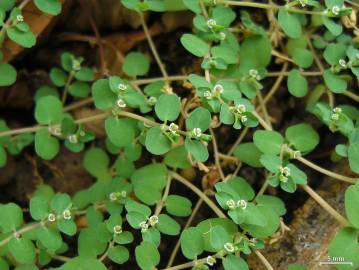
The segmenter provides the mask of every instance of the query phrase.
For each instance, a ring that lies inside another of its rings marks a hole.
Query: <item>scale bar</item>
[[[319,265],[353,265],[353,263],[351,262],[319,262]]]

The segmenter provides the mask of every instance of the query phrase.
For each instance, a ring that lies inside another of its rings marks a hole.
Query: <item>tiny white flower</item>
[[[246,112],[246,106],[242,104],[238,104],[236,107],[236,109],[238,113],[242,113]]]
[[[334,15],[338,15],[341,9],[339,6],[335,5],[336,6],[333,6],[331,10]]]
[[[143,233],[147,231],[148,229],[148,224],[144,221],[139,224],[139,225],[141,229],[142,234]]]
[[[48,220],[49,222],[53,222],[57,219],[56,218],[55,214],[51,213],[48,215]]]
[[[111,202],[117,201],[118,197],[116,193],[113,192],[109,194],[109,198]]]
[[[220,84],[216,84],[213,89],[214,93],[222,94],[224,90],[223,86]]]
[[[78,143],[78,138],[76,134],[71,134],[73,135],[69,135],[68,138],[69,142],[74,144]]]
[[[202,130],[199,128],[195,128],[192,130],[192,134],[197,138],[200,138],[202,134]]]
[[[335,121],[337,121],[339,118],[339,114],[335,113],[334,112],[331,116],[331,119]]]
[[[71,218],[71,211],[68,209],[67,209],[63,211],[62,215],[65,220],[70,220]]]
[[[122,227],[119,225],[115,225],[113,229],[114,234],[121,234],[122,232]]]
[[[19,14],[19,15],[16,16],[16,20],[19,22],[23,22],[24,21],[24,17],[23,16]]]
[[[220,32],[219,36],[220,34],[220,40],[222,40],[222,41],[226,39],[226,34],[224,32]]]
[[[342,112],[342,109],[339,107],[335,107],[333,110],[333,112],[338,114]]]
[[[226,243],[224,246],[224,248],[227,252],[232,253],[235,251],[234,245],[231,243]]]
[[[149,222],[151,226],[154,226],[158,223],[159,219],[157,215],[154,215],[149,218]]]
[[[217,24],[216,20],[212,19],[208,19],[210,20],[207,20],[207,26],[211,29],[217,25]]]
[[[119,98],[117,101],[117,103],[118,107],[123,108],[127,107],[126,106],[126,104],[123,99]]]
[[[62,135],[61,132],[61,127],[59,126],[49,126],[48,129],[49,133],[50,133],[56,136],[60,136]]]
[[[125,198],[126,196],[127,198],[127,191],[123,190],[122,192],[121,190],[121,197]]]
[[[254,78],[256,78],[258,74],[258,71],[255,69],[250,69],[249,71],[249,75]]]
[[[16,239],[20,239],[21,235],[19,232],[15,231],[13,235]]]
[[[305,7],[307,3],[307,0],[299,0],[300,3],[302,7]]]
[[[177,134],[177,132],[179,128],[177,124],[173,123],[172,122],[169,126],[169,131],[173,134]]]
[[[290,176],[290,169],[287,167],[280,167],[280,171],[282,175],[286,177]]]
[[[286,183],[288,181],[288,177],[284,176],[285,175],[280,175],[279,178],[280,181],[284,183]]]
[[[246,115],[241,115],[240,120],[242,123],[246,122],[248,119]]]
[[[209,91],[205,91],[203,95],[204,95],[205,98],[209,100],[212,99],[213,96],[211,92]]]
[[[76,71],[80,70],[81,66],[81,63],[79,61],[75,60],[74,60],[72,64],[72,69]]]
[[[347,65],[346,61],[344,59],[340,59],[339,61],[339,65],[345,68]]]
[[[147,101],[150,105],[154,105],[157,101],[157,98],[153,96],[150,96]]]
[[[118,89],[122,91],[123,91],[127,90],[127,86],[125,84],[121,83],[118,85]]]
[[[212,266],[216,263],[216,259],[214,257],[210,256],[209,255],[206,259],[206,263],[210,266]]]
[[[238,201],[237,202],[237,206],[241,208],[243,210],[245,210],[247,207],[247,202],[244,200],[240,200]]]
[[[236,208],[236,204],[234,200],[232,199],[231,199],[227,201],[226,204],[227,205],[229,209],[235,209]]]
[[[261,80],[261,79],[260,75],[257,75],[256,78],[257,81]]]

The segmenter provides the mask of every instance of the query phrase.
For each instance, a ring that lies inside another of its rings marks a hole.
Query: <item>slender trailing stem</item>
[[[39,222],[35,223],[33,223],[28,225],[17,231],[16,232],[17,234],[22,235],[28,232],[30,232],[38,228],[39,228],[44,225],[43,223]],[[0,247],[1,247],[7,244],[14,236],[12,233],[11,235],[10,235],[1,241],[0,242]]]
[[[357,178],[353,178],[341,175],[330,171],[323,168],[319,166],[300,156],[294,158],[298,159],[297,160],[311,168],[321,173],[333,178],[346,182],[353,184],[354,183],[357,181]],[[252,113],[258,118],[260,124],[267,130],[272,130],[262,118],[255,112]],[[290,149],[285,149],[288,151],[290,151]]]
[[[155,59],[158,65],[165,80],[166,81],[168,81],[168,75],[164,65],[161,60],[157,50],[153,41],[150,33],[144,18],[143,13],[139,13],[142,26],[147,39],[152,52]]]
[[[257,92],[258,102],[259,100],[259,105],[263,113],[264,117],[265,120],[268,125],[272,128],[271,122],[270,121],[270,117],[268,112],[262,95],[259,89]]]
[[[333,178],[352,184],[356,184],[354,183],[358,180],[355,178],[353,178],[342,175],[336,173],[325,169],[317,165],[302,157],[297,157],[296,159],[302,163],[321,173]]]
[[[193,209],[191,216],[188,219],[183,229],[184,230],[188,228],[192,223],[196,215],[203,203],[203,199],[200,198]],[[180,247],[180,239],[178,239],[176,243],[175,247],[172,252],[170,258],[166,267],[171,267],[175,259]]]
[[[288,67],[288,63],[286,62],[285,62],[282,67],[282,70],[281,70],[279,75],[275,81],[275,82],[270,90],[265,97],[263,101],[263,102],[265,105],[276,92],[279,88],[284,78],[286,71]]]
[[[65,85],[62,97],[62,104],[65,104],[67,97],[69,87],[73,79],[75,74],[74,71],[71,71],[67,80],[65,84]]]
[[[340,223],[344,226],[348,226],[349,222],[332,207],[318,194],[312,189],[307,185],[301,185],[301,186],[317,203],[323,208]]]
[[[213,152],[214,152],[215,164],[218,170],[220,176],[223,181],[225,178],[220,162],[218,151],[218,147],[215,135],[212,128],[209,129],[212,136]]]
[[[218,206],[202,191],[186,179],[177,173],[173,171],[170,171],[170,176],[172,176],[176,181],[180,182],[186,186],[199,196],[215,213],[218,217],[222,218],[226,218],[226,216]]]
[[[285,9],[290,12],[303,14],[314,15],[323,16],[327,16],[325,12],[319,11],[312,11],[299,9],[293,8],[286,8],[285,6],[281,6],[273,4],[259,3],[255,2],[237,1],[223,0],[219,0],[218,2],[226,5],[235,6],[249,7],[265,9],[269,9],[276,10]]]
[[[155,215],[158,216],[161,212],[168,196],[169,194],[170,187],[171,185],[172,179],[171,177],[167,177],[167,181],[165,189],[161,200],[156,206]]]
[[[274,269],[269,262],[263,255],[260,251],[256,250],[254,250],[254,252],[264,265],[267,269],[268,270],[274,270]]]

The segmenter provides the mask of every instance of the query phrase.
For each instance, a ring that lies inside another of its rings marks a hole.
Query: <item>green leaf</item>
[[[283,144],[284,140],[281,134],[275,131],[269,131],[259,130],[254,133],[253,138],[254,143],[260,151],[261,151],[266,154],[279,154],[281,149],[281,145]]]
[[[137,52],[130,52],[130,53],[126,55],[122,69],[124,73],[126,73],[128,76],[133,77],[145,75],[147,74],[150,68],[150,61],[147,56],[146,57],[143,53]]]
[[[0,258],[0,269],[5,270],[9,270],[10,269],[8,264],[4,259]]]
[[[290,264],[288,267],[288,270],[306,270],[308,269],[304,266],[306,265],[301,264],[297,264],[298,263],[294,264]]]
[[[35,118],[39,124],[45,124],[43,125],[50,124],[58,123],[60,122],[63,115],[62,112],[62,105],[61,101],[57,98],[53,96],[44,96],[37,101],[35,109]]]
[[[109,158],[105,151],[100,148],[94,147],[93,147],[86,152],[83,161],[85,169],[93,176],[97,178],[101,178],[108,175],[108,169],[110,162]]]
[[[184,145],[181,145],[170,150],[165,156],[164,161],[167,166],[174,168],[184,169],[192,167],[191,166],[191,164],[188,158],[187,152]]]
[[[48,201],[44,198],[40,196],[36,196],[36,197],[31,198],[29,206],[30,213],[33,219],[39,221],[44,219],[47,218],[47,217],[49,213],[49,208]]]
[[[52,198],[51,203],[51,208],[57,215],[62,214],[62,212],[70,207],[71,207],[71,199],[69,195],[67,194],[62,193],[58,193]]]
[[[213,226],[209,232],[210,236],[210,243],[213,248],[217,251],[224,249],[224,245],[227,243],[231,243],[231,240],[229,235],[227,231],[221,226]]]
[[[181,106],[179,97],[177,95],[173,94],[162,94],[158,99],[155,106],[155,111],[158,118],[164,122],[169,121],[173,121],[177,119],[180,113]]]
[[[359,141],[351,143],[350,144],[348,148],[348,158],[350,167],[353,172],[358,173],[359,173]]]
[[[176,216],[185,217],[190,215],[192,211],[192,204],[190,200],[185,197],[180,196],[176,195],[169,195],[167,198],[165,203],[166,211],[172,215]]]
[[[185,147],[188,152],[190,152],[194,159],[197,161],[203,162],[207,160],[209,156],[208,150],[206,146],[201,142],[197,140],[192,140],[188,138],[185,141]]]
[[[287,166],[290,170],[290,176],[296,184],[307,184],[307,177],[305,173],[294,165],[292,164],[288,164]]]
[[[279,169],[279,168],[282,164],[282,160],[277,156],[270,154],[265,154],[261,156],[260,161],[264,167],[268,170],[273,173],[277,173]]]
[[[52,15],[57,15],[61,13],[61,2],[60,2],[57,0],[35,0],[34,2],[37,8],[41,10],[43,12]]]
[[[111,116],[112,117],[108,117],[105,121],[105,127],[106,133],[109,139],[115,146],[119,147],[123,147],[132,143],[133,139],[134,141],[135,132],[133,128],[129,123],[129,122],[123,119],[119,119]]]
[[[123,264],[129,260],[129,253],[128,249],[122,246],[114,246],[116,247],[111,247],[108,251],[108,255],[109,259],[117,264]]]
[[[224,268],[224,270],[247,270],[249,269],[247,264],[245,260],[238,256],[237,256],[230,254],[221,260]]]
[[[11,65],[9,64],[4,63],[0,64],[0,86],[7,86],[11,85],[16,82],[17,74],[16,69]]]
[[[182,0],[185,6],[192,11],[197,14],[201,13],[202,12],[199,2],[196,0]]]
[[[57,222],[57,223],[59,231],[60,231],[65,234],[69,236],[73,236],[75,235],[77,231],[77,227],[75,223],[72,219],[70,220],[66,220],[62,219]]]
[[[180,40],[182,45],[184,46],[186,50],[187,50],[194,55],[198,57],[204,57],[209,51],[210,47],[208,44],[198,37],[192,34],[183,34]]]
[[[161,199],[161,190],[165,187],[167,180],[167,167],[163,164],[152,164],[143,167],[135,171],[132,176],[131,180],[134,186],[134,191],[136,195],[140,200],[149,205],[153,205]]]
[[[192,130],[195,128],[200,128],[202,132],[205,132],[209,127],[211,123],[211,116],[210,112],[206,109],[201,107],[198,107],[190,113],[190,114],[186,120],[186,126],[187,130]]]
[[[292,69],[289,73],[288,75],[287,84],[288,90],[293,96],[298,97],[298,98],[303,97],[307,94],[308,90],[308,83],[305,77],[301,75],[300,71],[296,69]]]
[[[335,93],[340,93],[344,92],[347,88],[347,83],[344,79],[340,77],[340,75],[335,74],[330,70],[326,70],[323,75],[324,79],[326,85],[329,89],[330,90]]]
[[[180,239],[181,247],[182,252],[185,257],[191,260],[195,259],[198,255],[202,254],[204,247],[203,238],[199,229],[195,227],[191,227],[189,228],[184,230],[181,235]]]
[[[171,142],[166,135],[163,134],[160,128],[154,127],[152,128],[151,128],[147,131],[145,145],[147,150],[151,153],[155,155],[162,155],[168,152],[171,148]]]
[[[0,1],[0,9],[1,9],[6,12],[7,11],[11,10],[14,6],[16,2],[16,0],[4,0]]]
[[[88,83],[77,81],[73,82],[75,83],[71,83],[68,90],[71,95],[75,97],[87,97],[91,91],[91,89]]]
[[[37,237],[41,244],[46,248],[52,251],[56,251],[60,249],[63,244],[63,242],[60,234],[58,230],[54,228],[48,227],[41,227],[37,232]]]
[[[115,105],[117,100],[117,96],[111,89],[109,85],[109,81],[106,79],[100,79],[95,82],[92,87],[92,94],[96,108],[104,110],[111,108]]]
[[[264,205],[269,207],[279,216],[285,215],[286,211],[285,205],[283,201],[277,197],[268,195],[259,195],[256,199],[257,205],[259,206]]]
[[[263,166],[260,162],[260,157],[262,154],[259,149],[258,149],[254,143],[242,143],[237,146],[234,152],[234,155],[241,161],[246,164],[247,164],[252,167],[259,168]]]
[[[251,69],[260,69],[266,67],[271,61],[271,54],[272,48],[271,43],[267,37],[268,36],[257,35],[246,38],[241,45],[240,54],[241,63],[240,68],[245,74]]]
[[[292,145],[298,150],[302,152],[308,152],[314,149],[318,144],[320,139],[318,133],[313,129],[311,125],[304,123],[303,123],[291,126],[286,130],[285,135],[286,138],[289,142]]]
[[[143,242],[135,248],[135,255],[137,263],[140,268],[144,270],[150,270],[154,269],[154,267],[158,265],[160,261],[160,255],[156,247],[153,243],[147,242]]]
[[[345,262],[352,262],[352,265],[336,265],[336,268],[343,270],[353,270],[359,268],[359,257],[356,255],[359,254],[359,244],[357,238],[357,233],[358,233],[357,229],[348,227],[342,229],[337,233],[335,237],[331,242],[329,246],[329,256],[333,258],[334,257],[338,258],[343,257]]]
[[[305,68],[309,68],[313,63],[313,55],[311,51],[307,49],[303,48],[295,48],[293,52],[293,59],[295,63],[296,64],[300,67]]]
[[[0,144],[0,168],[4,167],[6,165],[7,161],[7,155],[5,150]]]
[[[160,214],[158,217],[158,222],[156,226],[161,233],[174,236],[179,234],[181,229],[180,225],[172,218],[169,216],[165,214]]]
[[[59,142],[56,138],[52,137],[48,130],[44,129],[39,129],[35,134],[35,139],[34,137],[35,145],[35,150],[37,154],[37,155],[46,160],[50,160],[54,158],[60,150],[60,146]]]
[[[14,257],[16,261],[22,264],[29,264],[34,262],[35,260],[36,254],[36,250],[34,245],[31,240],[21,237],[23,238],[16,239],[18,238],[12,238],[9,243],[8,246],[10,252]]]
[[[81,256],[72,259],[61,266],[58,270],[75,270],[73,269],[80,270],[89,270],[87,269],[96,270],[107,270],[107,267],[101,262],[98,259],[86,257],[87,256],[81,257]]]
[[[68,75],[61,69],[59,68],[52,68],[50,71],[49,75],[52,82],[55,86],[59,87],[63,87],[66,83]]]
[[[333,20],[326,16],[322,16],[322,19],[325,26],[330,32],[331,34],[335,36],[339,36],[342,33],[343,29],[342,25],[339,23],[337,23]]]
[[[7,36],[13,41],[25,48],[29,48],[33,47],[36,43],[36,38],[34,34],[30,31],[25,32],[21,31],[14,27],[12,27],[6,29]]]
[[[17,230],[22,224],[23,222],[23,216],[22,209],[17,205],[13,203],[9,203],[7,204],[0,204],[0,214],[1,212],[0,226],[2,233],[6,233]]]
[[[284,9],[280,9],[278,13],[278,20],[279,24],[282,28],[287,36],[294,39],[299,38],[302,34],[302,27],[300,21],[297,16],[297,15],[289,13],[288,11]]]
[[[345,59],[346,57],[346,52],[347,46],[343,45],[345,44],[337,43],[332,43],[328,45],[324,51],[323,55],[327,63],[331,65],[338,65],[340,59]]]
[[[348,187],[345,193],[345,206],[346,214],[350,223],[354,226],[354,227],[359,228],[359,213],[358,209],[359,201],[359,182],[355,183],[357,184]]]
[[[81,68],[78,72],[75,73],[75,78],[80,81],[86,82],[90,82],[94,80],[94,71],[90,68],[89,68],[83,67],[85,68]]]

